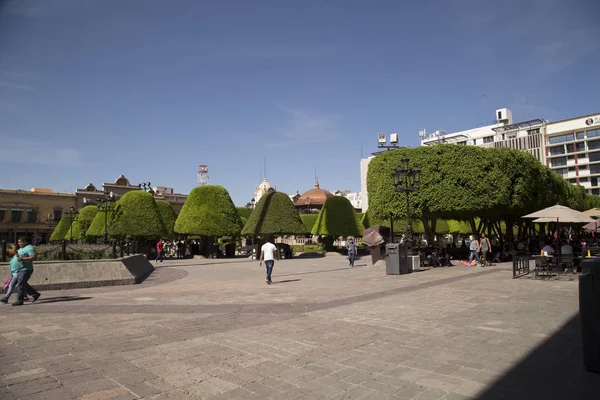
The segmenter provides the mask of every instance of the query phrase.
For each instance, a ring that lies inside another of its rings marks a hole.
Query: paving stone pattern
[[[146,282],[135,286],[44,292],[39,302],[21,307],[0,306],[0,399],[307,399],[449,399],[600,399],[600,378],[583,370],[577,308],[577,281],[512,280],[509,264],[486,268],[464,267],[440,268],[402,276],[387,276],[384,269],[372,266],[364,258],[348,269],[345,258],[332,256],[324,258],[283,260],[275,264],[274,285],[265,285],[262,267],[248,260],[192,260],[164,262]]]

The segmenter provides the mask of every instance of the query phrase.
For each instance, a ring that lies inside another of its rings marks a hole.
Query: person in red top
[[[155,261],[156,262],[160,260],[161,264],[163,261],[163,244],[162,240],[159,240],[156,244],[156,253],[157,253]]]

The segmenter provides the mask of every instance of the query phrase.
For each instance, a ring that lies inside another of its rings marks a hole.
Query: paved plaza
[[[583,371],[576,281],[513,280],[509,264],[483,268],[460,266],[433,269],[403,276],[387,276],[383,267],[373,267],[366,257],[356,261],[356,268],[349,268],[344,257],[330,256],[323,258],[298,258],[276,262],[273,285],[267,285],[258,262],[243,259],[166,261],[141,285],[45,292],[37,303],[20,307],[0,306],[0,399],[248,399],[417,399],[421,400],[498,399],[600,399],[600,376]]]

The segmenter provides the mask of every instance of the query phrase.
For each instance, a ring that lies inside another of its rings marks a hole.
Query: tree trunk
[[[469,218],[469,222],[471,226],[472,234],[476,234],[477,232],[477,228],[474,217],[470,217],[472,218]]]

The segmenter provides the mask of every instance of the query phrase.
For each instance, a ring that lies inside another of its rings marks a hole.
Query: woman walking
[[[480,244],[479,241],[474,237],[476,236],[471,235],[470,238],[470,242],[469,246],[470,252],[470,256],[468,262],[469,267],[474,258],[477,262],[477,266],[481,266],[481,261],[479,255],[480,248]]]

